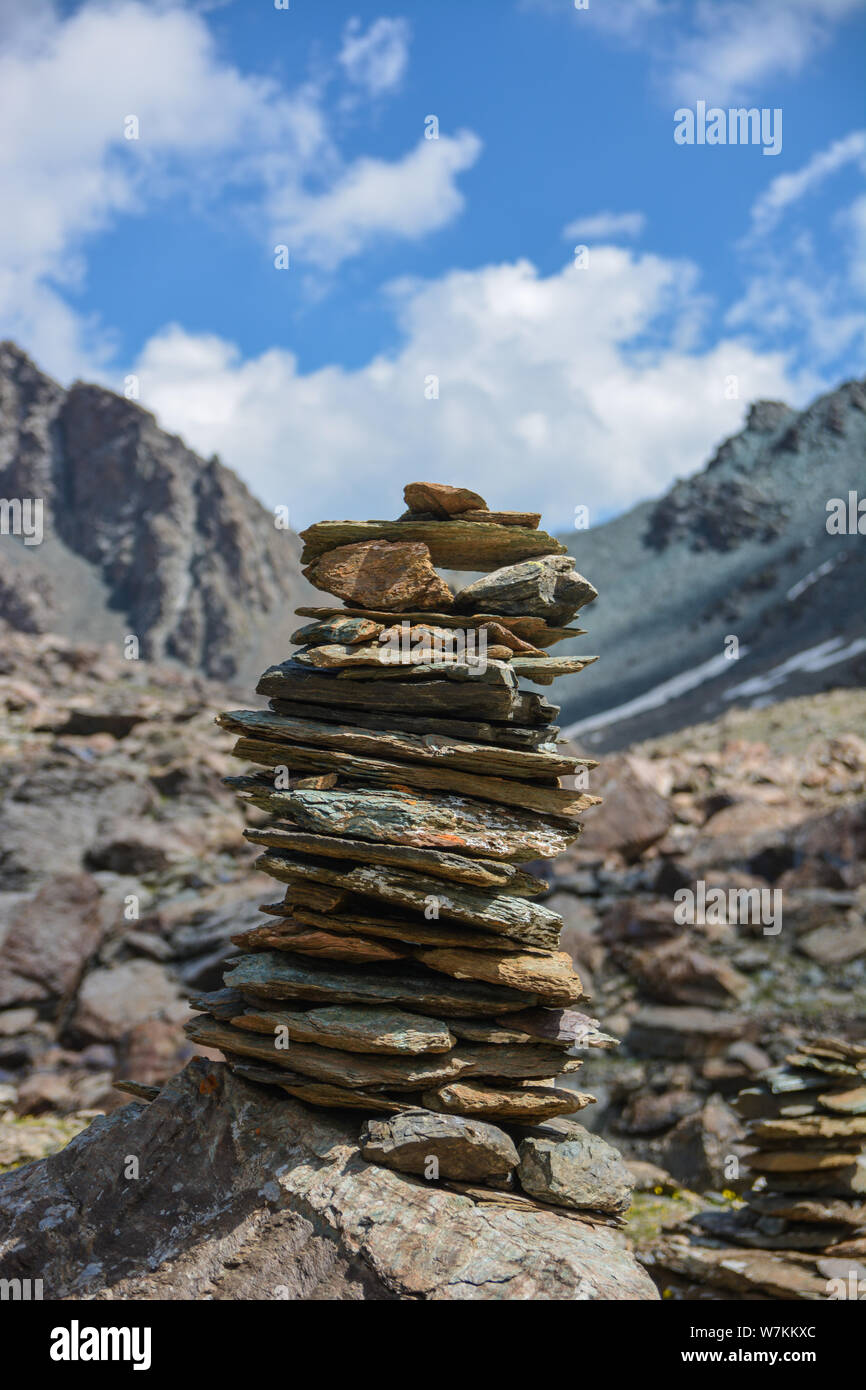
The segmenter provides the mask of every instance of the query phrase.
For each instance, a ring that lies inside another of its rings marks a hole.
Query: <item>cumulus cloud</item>
[[[382,17],[374,21],[365,32],[358,17],[351,19],[345,29],[339,61],[350,80],[373,96],[379,96],[398,87],[407,69],[410,34],[410,27],[406,19]]]
[[[271,78],[241,72],[221,55],[200,12],[130,0],[85,4],[66,16],[43,0],[28,8],[3,3],[4,45],[0,59],[0,204],[16,213],[0,219],[0,323],[4,332],[18,334],[55,374],[97,373],[111,343],[99,325],[74,315],[63,292],[84,282],[87,239],[164,198],[208,200],[230,193],[229,213],[243,227],[295,232],[298,252],[310,251],[311,265],[334,265],[381,235],[416,237],[441,226],[463,206],[455,180],[477,155],[478,143],[468,132],[397,159],[344,162],[329,124],[326,75],[288,92]],[[347,72],[355,84],[380,94],[398,80],[407,34],[400,20],[350,32],[334,72]]]
[[[655,83],[665,99],[692,104],[700,98],[714,104],[755,97],[769,80],[797,75],[817,53],[832,40],[839,26],[863,5],[863,0],[688,0],[685,5],[676,0],[607,0],[601,4],[591,3],[587,9],[574,12],[574,26],[589,24],[609,36],[612,41],[640,48],[649,60]],[[562,0],[523,0],[524,6],[563,13]]]
[[[773,178],[752,205],[749,230],[737,248],[747,257],[748,272],[743,292],[726,312],[727,327],[749,333],[750,341],[759,346],[783,337],[799,343],[799,351],[827,376],[850,371],[850,361],[866,349],[866,316],[862,300],[866,282],[863,266],[866,199],[860,195],[825,219],[820,231],[821,246],[816,245],[816,230],[797,213],[830,177],[849,165],[866,169],[866,131],[855,131],[814,154],[800,168]],[[817,213],[827,214],[823,203]]]
[[[637,238],[643,231],[646,221],[645,214],[638,212],[615,213],[610,211],[605,211],[577,219],[565,226],[563,234],[567,238],[585,238],[598,241]]]
[[[405,156],[395,161],[361,157],[350,166],[328,191],[310,196],[294,188],[274,195],[269,203],[275,234],[313,264],[330,270],[384,236],[415,239],[450,222],[461,210],[465,201],[457,185],[457,175],[472,166],[481,151],[481,142],[473,133],[462,131],[455,136],[421,141]]]
[[[733,336],[700,351],[681,347],[682,327],[692,317],[697,289],[693,267],[608,246],[594,252],[590,269],[567,268],[544,277],[527,260],[450,273],[430,282],[400,281],[388,291],[403,337],[401,349],[352,371],[334,365],[302,374],[293,353],[276,350],[245,360],[231,343],[174,327],[150,340],[137,364],[143,402],[198,449],[219,452],[270,505],[288,504],[294,524],[302,526],[318,516],[367,515],[370,496],[379,496],[384,514],[398,514],[401,483],[416,476],[464,482],[499,506],[524,505],[527,477],[532,477],[533,495],[553,525],[569,526],[577,504],[589,505],[593,519],[663,489],[676,475],[691,471],[722,437],[739,427],[745,401],[760,396],[798,396],[780,353],[757,353]],[[740,400],[729,400],[728,382],[738,377]]]

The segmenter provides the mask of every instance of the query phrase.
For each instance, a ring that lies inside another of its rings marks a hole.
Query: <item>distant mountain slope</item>
[[[291,610],[314,592],[300,574],[296,535],[275,528],[273,516],[254,499],[237,476],[214,458],[204,461],[137,404],[100,387],[77,383],[67,391],[42,373],[14,343],[0,343],[0,498],[43,498],[45,537],[41,545],[27,545],[19,538],[0,536],[0,618],[25,631],[53,631],[82,640],[121,640],[127,632],[139,636],[142,655],[159,660],[172,659],[221,679],[251,679],[285,647],[295,624]]]
[[[744,430],[724,443],[702,472],[675,484],[667,494],[601,526],[563,536],[580,569],[600,590],[600,597],[582,616],[590,635],[572,644],[574,650],[598,652],[601,659],[573,681],[555,683],[553,697],[563,704],[562,722],[580,741],[599,749],[617,747],[717,716],[732,705],[763,703],[843,685],[866,685],[866,535],[827,533],[827,501],[853,492],[866,499],[866,383],[852,382],[817,400],[801,414],[776,401],[753,404]],[[726,658],[726,638],[738,638],[740,659]]]

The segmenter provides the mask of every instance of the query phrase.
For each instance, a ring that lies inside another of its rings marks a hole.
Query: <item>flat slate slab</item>
[[[442,797],[387,789],[368,790],[357,788],[275,790],[255,777],[224,779],[252,803],[276,815],[286,817],[312,832],[333,835],[348,834],[361,840],[480,855],[496,860],[517,861],[553,857],[564,851],[580,832],[580,824],[552,820],[538,815],[474,800],[454,794]]]
[[[234,1012],[230,1020],[234,1026],[245,1030],[273,1035],[278,1028],[284,1028],[292,1039],[350,1052],[395,1054],[442,1053],[454,1047],[457,1038],[443,1021],[393,1009],[335,1006],[307,1010],[273,1009],[258,1009],[242,1004],[243,1013]]]
[[[471,859],[467,856],[429,849],[425,850],[401,845],[379,844],[346,836],[327,836],[273,825],[268,827],[246,829],[243,834],[250,842],[282,850],[289,854],[308,854],[318,857],[369,863],[410,870],[479,888],[499,890],[518,896],[532,897],[547,892],[547,882],[508,864],[491,860]]]
[[[566,546],[538,528],[469,521],[453,518],[449,520],[353,521],[321,521],[300,532],[300,538],[305,542],[300,563],[307,566],[326,552],[345,545],[374,540],[394,542],[420,542],[427,546],[433,566],[452,570],[477,572],[496,569],[538,556],[566,554]]]
[[[327,967],[282,953],[260,952],[241,957],[225,975],[225,983],[259,999],[294,999],[332,1003],[392,1004],[429,1014],[433,1010],[446,1016],[490,1016],[537,1004],[537,998],[510,989],[473,982],[458,981],[418,970],[381,969],[375,973],[349,968]]]
[[[513,778],[524,780],[549,779],[573,774],[580,768],[595,769],[597,761],[574,754],[500,748],[494,745],[426,732],[422,734],[403,733],[397,730],[370,730],[351,723],[338,724],[312,719],[296,719],[268,711],[237,710],[217,715],[215,723],[237,735],[283,744],[297,744],[346,752],[370,758],[412,762],[482,774],[486,777]]]

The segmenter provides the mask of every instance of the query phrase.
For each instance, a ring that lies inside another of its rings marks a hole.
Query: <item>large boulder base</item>
[[[627,1249],[623,1235],[612,1229],[542,1211],[525,1212],[468,1197],[363,1161],[357,1145],[358,1120],[316,1109],[236,1078],[221,1064],[196,1058],[146,1106],[132,1105],[96,1120],[60,1153],[0,1177],[0,1278],[41,1278],[47,1298],[374,1300],[594,1300],[655,1299],[655,1287]],[[139,1178],[125,1178],[130,1155],[139,1158]]]

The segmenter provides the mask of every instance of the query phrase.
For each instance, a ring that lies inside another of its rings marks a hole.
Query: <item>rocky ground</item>
[[[781,1061],[804,1026],[859,1039],[866,1035],[866,742],[851,731],[864,727],[866,692],[846,689],[743,712],[610,756],[590,780],[606,805],[586,814],[586,832],[562,860],[528,867],[553,875],[547,904],[566,918],[564,941],[593,997],[593,1013],[626,1045],[610,1053],[594,1052],[574,1085],[599,1097],[580,1119],[623,1149],[639,1178],[630,1229],[639,1246],[707,1204],[730,1205],[742,1184],[731,1176],[730,1158],[742,1152],[743,1130],[728,1101],[769,1063]],[[127,1102],[112,1086],[120,1076],[156,1086],[181,1068],[195,1050],[183,1035],[187,991],[217,988],[233,948],[229,935],[256,923],[273,886],[251,869],[256,853],[240,832],[265,818],[220,784],[231,771],[231,737],[212,723],[215,712],[239,701],[239,693],[200,677],[54,637],[6,633],[0,670],[3,766],[0,826],[0,1170],[59,1149],[95,1116]],[[762,921],[728,920],[712,908],[712,889],[764,891]],[[708,910],[693,923],[675,920],[683,889],[707,897]]]

